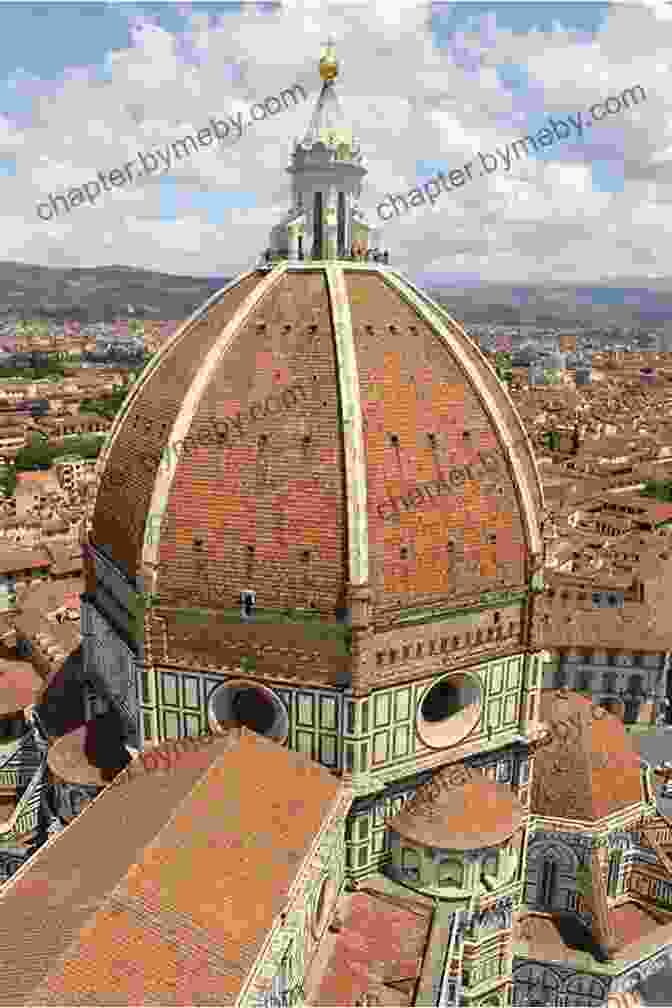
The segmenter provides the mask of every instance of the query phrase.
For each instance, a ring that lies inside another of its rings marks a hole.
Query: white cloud
[[[16,157],[16,177],[3,177],[0,198],[4,258],[46,264],[126,264],[172,272],[202,274],[236,272],[254,261],[289,201],[291,189],[285,170],[292,140],[305,132],[320,88],[317,66],[321,44],[334,33],[341,70],[337,91],[362,145],[369,169],[361,201],[379,226],[374,206],[389,193],[406,193],[415,185],[418,161],[456,168],[545,125],[549,116],[561,120],[637,83],[645,87],[648,101],[587,130],[582,147],[559,142],[550,151],[562,161],[514,160],[510,172],[498,171],[442,195],[433,208],[416,208],[381,229],[393,264],[408,271],[479,270],[491,281],[524,282],[527,277],[590,279],[607,272],[650,273],[669,257],[672,168],[672,40],[671,7],[614,5],[591,45],[564,29],[516,34],[487,19],[487,32],[466,31],[439,49],[431,35],[425,3],[379,0],[330,8],[321,3],[292,2],[266,15],[250,5],[211,24],[203,14],[192,16],[190,37],[185,40],[134,16],[129,48],[107,54],[108,84],[89,74],[71,74],[36,101],[37,120],[27,128],[0,117],[0,157]],[[236,145],[203,150],[177,163],[173,176],[187,189],[201,192],[237,189],[257,194],[258,208],[231,211],[225,225],[214,225],[205,210],[191,208],[175,221],[163,220],[159,172],[137,183],[105,193],[93,207],[81,206],[49,223],[39,220],[35,207],[47,195],[73,187],[208,125],[210,117],[226,118],[298,82],[309,92],[309,100],[250,127]],[[624,172],[623,193],[593,192],[590,159],[604,160],[617,156]],[[511,93],[503,87],[495,67],[512,63],[528,68],[531,91]]]

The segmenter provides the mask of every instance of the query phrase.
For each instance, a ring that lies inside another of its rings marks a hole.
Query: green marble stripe
[[[346,490],[348,517],[349,580],[352,585],[366,584],[369,578],[368,561],[369,546],[368,541],[367,486],[362,427],[361,403],[350,307],[343,269],[331,263],[325,265],[335,336],[336,358],[344,441]]]
[[[458,339],[451,327],[456,324],[447,311],[433,301],[425,292],[418,288],[402,275],[388,270],[384,278],[387,283],[431,325],[446,347],[450,349],[450,339]],[[543,487],[528,436],[514,406],[509,397],[515,423],[523,442],[527,444],[531,457],[535,486],[528,482],[519,460],[514,453],[510,457],[518,490],[528,506],[522,508],[522,516],[526,529],[529,546],[532,552],[540,552],[542,547],[539,530],[535,523],[531,520],[530,511],[534,511],[534,501],[533,490],[536,490],[543,506]],[[473,381],[470,374],[477,372],[478,364],[464,357],[457,362],[469,381]],[[478,393],[485,411],[497,429],[491,407],[478,389],[478,383],[474,381],[474,390]],[[497,405],[491,394],[493,409],[497,410]],[[479,348],[477,356],[483,356]]]
[[[167,444],[174,443],[181,439],[175,437],[176,428],[180,432],[184,426],[185,439],[191,427],[203,394],[218,366],[224,349],[229,347],[243,325],[263,298],[278,285],[287,270],[287,264],[281,264],[275,268],[251,291],[226,324],[215,343],[207,353],[191,383],[173,424]],[[176,468],[166,472],[159,469],[155,476],[149,512],[145,524],[141,549],[141,568],[147,563],[157,565],[158,558],[161,524],[167,508],[170,491],[176,472]],[[191,318],[204,314],[206,308],[216,300],[217,294]],[[257,271],[255,270],[236,281],[236,285]],[[185,414],[188,420],[184,424]]]
[[[196,309],[184,322],[180,324],[169,338],[143,369],[141,375],[131,388],[114,420],[112,429],[107,435],[99,459],[102,473],[106,467],[111,447],[113,433],[117,433],[125,417],[130,411],[147,381],[164,361],[166,354],[162,352],[175,345],[177,336],[188,329],[191,324],[201,319],[211,307],[229,291],[242,283],[257,271],[252,270],[247,273],[233,279]]]
[[[474,604],[467,607],[453,607],[446,609],[428,609],[412,613],[402,613],[400,617],[395,619],[394,624],[410,625],[427,623],[448,618],[458,618],[479,613],[486,609],[500,607],[521,602],[526,598],[528,591],[524,590],[495,600],[482,599],[480,603]]]

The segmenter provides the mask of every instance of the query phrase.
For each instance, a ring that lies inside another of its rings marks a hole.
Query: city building
[[[530,386],[536,386],[545,384],[546,380],[545,368],[541,359],[535,358],[528,366],[528,382]]]
[[[73,455],[65,455],[54,459],[53,464],[57,479],[62,487],[67,490],[74,490],[84,474],[92,469],[92,462]]]

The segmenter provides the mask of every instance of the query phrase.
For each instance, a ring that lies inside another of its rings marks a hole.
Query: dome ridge
[[[200,398],[224,354],[243,323],[254,310],[260,300],[279,283],[288,268],[288,263],[280,263],[258,283],[233,314],[200,364],[176,415],[167,443],[168,447],[182,443],[188,439],[191,424],[200,403]],[[157,567],[160,536],[155,537],[150,522],[158,522],[159,527],[166,510],[171,486],[177,471],[177,464],[173,467],[173,460],[169,449],[166,469],[158,471],[151,500],[148,520],[144,530],[142,550],[142,564],[152,571]]]

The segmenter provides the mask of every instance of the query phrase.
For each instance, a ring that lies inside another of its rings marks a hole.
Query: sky
[[[230,277],[253,266],[291,202],[290,176],[285,172],[294,139],[304,135],[321,87],[317,66],[323,42],[333,36],[340,65],[336,88],[344,114],[360,143],[367,169],[360,203],[395,268],[429,285],[588,284],[617,278],[666,278],[672,250],[672,4],[650,0],[637,3],[418,3],[407,0],[358,0],[338,5],[319,0],[287,0],[283,4],[0,3],[0,260],[59,267],[126,266],[201,277]],[[231,116],[246,124],[242,132],[161,165],[139,178],[139,158]],[[250,107],[297,84],[305,89],[308,98],[260,118],[250,123]],[[439,194],[397,214],[377,208],[392,195],[407,195],[415,188]],[[71,210],[52,198],[87,184],[90,197],[70,197]],[[109,180],[98,196],[94,183],[100,170]],[[539,137],[536,145],[510,146],[527,136]],[[638,102],[621,97],[638,85]],[[437,171],[456,185],[438,186]]]

